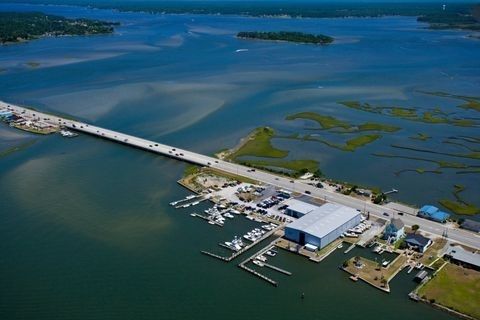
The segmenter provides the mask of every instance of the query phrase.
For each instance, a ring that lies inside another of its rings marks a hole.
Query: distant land
[[[240,15],[264,17],[317,18],[371,17],[394,16],[411,16],[418,17],[418,21],[429,23],[431,29],[451,29],[480,30],[480,4],[471,2],[453,3],[447,3],[444,8],[442,2],[416,2],[412,1],[404,2],[363,2],[359,3],[353,2],[301,1],[201,1],[121,0],[116,1],[106,0],[29,0],[30,3],[72,5],[87,6],[106,9],[116,9],[122,11],[139,11],[152,13],[179,14],[209,14]],[[10,2],[25,2],[25,0],[10,0]]]
[[[300,32],[288,32],[284,31],[274,32],[260,32],[256,31],[254,32],[239,32],[237,35],[238,38],[247,39],[269,40],[274,41],[283,41],[300,43],[317,44],[325,45],[333,42],[334,38],[321,34],[317,35],[304,33]]]
[[[107,34],[113,32],[115,23],[95,20],[83,19],[68,19],[64,17],[52,15],[48,15],[40,12],[0,12],[0,43],[11,43],[31,40],[46,36],[84,35]]]

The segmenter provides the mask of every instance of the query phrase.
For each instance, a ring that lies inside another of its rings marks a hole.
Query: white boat
[[[260,261],[257,260],[253,260],[253,263],[258,266],[260,267],[264,267],[264,263]]]
[[[277,252],[273,250],[267,250],[265,254],[272,257],[276,256]]]
[[[198,201],[196,201],[190,204],[193,206],[197,205],[201,202]]]
[[[390,262],[391,261],[384,261],[382,264],[383,267],[387,267]]]
[[[216,223],[214,221],[210,220],[208,222],[209,224],[213,225]]]
[[[255,219],[251,216],[249,215],[248,215],[247,214],[246,218],[252,221]]]
[[[267,258],[265,256],[261,255],[257,256],[255,259],[260,261],[262,262],[266,262],[267,260]]]
[[[190,195],[185,198],[185,199],[189,200],[194,198],[198,196],[195,195]]]
[[[343,248],[343,244],[341,243],[336,247],[339,249]]]
[[[235,217],[228,212],[224,214],[224,217],[232,219]]]
[[[196,213],[190,213],[190,216],[195,217],[196,215]]]
[[[186,204],[181,207],[186,208],[190,207],[191,204]]]

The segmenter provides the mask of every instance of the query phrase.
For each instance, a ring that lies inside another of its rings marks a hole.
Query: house
[[[410,249],[413,249],[421,253],[424,253],[427,249],[433,242],[428,238],[416,233],[408,233],[405,239],[405,242]]]
[[[390,222],[386,227],[383,234],[383,239],[388,240],[392,242],[396,241],[402,237],[403,237],[405,233],[404,230],[404,224],[401,219],[396,218],[392,218]]]
[[[465,219],[463,223],[462,223],[460,227],[466,230],[472,231],[478,233],[480,233],[480,222],[468,219]]]
[[[442,223],[446,222],[446,220],[451,216],[448,213],[441,211],[436,207],[431,205],[424,205],[418,212],[418,216],[423,218]]]
[[[467,250],[460,246],[453,246],[448,248],[447,252],[445,253],[444,257],[448,259],[452,262],[472,269],[480,271],[480,254],[477,252],[472,252]]]

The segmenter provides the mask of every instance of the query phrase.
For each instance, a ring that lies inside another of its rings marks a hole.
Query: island
[[[334,40],[334,38],[324,35],[320,34],[316,35],[299,32],[290,32],[286,31],[270,32],[261,32],[256,31],[252,32],[239,32],[237,35],[238,38],[245,39],[257,39],[261,40],[282,41],[301,43],[316,44],[324,45],[332,43]]]
[[[80,19],[70,19],[63,17],[54,15],[50,15],[39,12],[0,12],[0,44],[13,43],[31,40],[46,36],[84,35],[106,34],[113,33],[115,27],[118,23],[78,18]]]
[[[420,22],[424,22],[429,23],[429,29],[436,29],[440,30],[445,29],[458,29],[465,30],[480,31],[480,5],[470,14],[463,14],[455,12],[448,12],[432,13],[420,16],[416,19]]]

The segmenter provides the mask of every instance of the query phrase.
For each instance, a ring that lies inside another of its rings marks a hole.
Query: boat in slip
[[[195,217],[196,217],[197,214],[195,213],[190,213],[190,216]]]
[[[255,258],[255,259],[262,262],[266,262],[267,260],[267,258],[265,256],[261,255],[260,255]]]
[[[275,250],[269,250],[264,253],[269,256],[274,257],[278,254],[277,253]]]
[[[341,243],[336,247],[339,249],[343,248],[343,244]]]
[[[185,198],[188,200],[198,197],[195,195],[190,195]]]
[[[232,219],[234,218],[234,216],[228,212],[226,212],[223,216],[227,218]]]
[[[265,264],[262,262],[257,260],[253,260],[253,263],[258,266],[260,267],[264,267]]]

